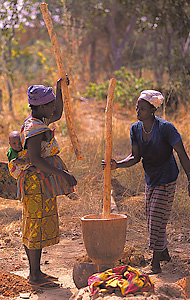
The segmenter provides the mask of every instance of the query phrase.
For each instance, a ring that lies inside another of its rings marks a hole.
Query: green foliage
[[[96,83],[92,83],[90,82],[87,87],[87,92],[84,96],[88,98],[94,98],[95,96],[96,100],[98,100],[105,99],[107,95],[108,83],[108,82],[107,80],[105,84],[101,83],[97,84]]]
[[[126,106],[130,104],[134,104],[141,91],[144,89],[151,89],[154,87],[154,83],[150,80],[146,80],[143,78],[138,78],[134,76],[131,72],[127,71],[125,67],[123,67],[119,70],[114,72],[114,77],[117,79],[115,89],[114,98],[114,102],[119,102],[122,106]],[[89,98],[94,98],[97,100],[102,100],[107,98],[108,89],[109,85],[109,81],[106,81],[105,84],[101,83],[97,84],[93,83],[89,83],[87,87],[87,91],[84,96],[84,97]]]

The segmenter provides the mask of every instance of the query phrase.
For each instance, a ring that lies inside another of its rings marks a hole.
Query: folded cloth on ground
[[[126,266],[119,267],[107,270],[103,272],[94,274],[88,278],[88,285],[90,289],[91,295],[95,294],[99,291],[112,293],[116,291],[116,290],[120,290],[123,296],[130,294],[136,295],[144,292],[153,291],[154,289],[154,283],[147,274],[143,274],[134,268],[130,266],[126,265]]]

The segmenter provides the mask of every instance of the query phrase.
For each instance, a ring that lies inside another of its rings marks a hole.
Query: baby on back
[[[8,162],[9,171],[12,176],[17,179],[21,172],[27,169],[33,170],[36,168],[30,164],[29,158],[27,154],[27,150],[23,150],[22,145],[20,139],[20,132],[18,131],[11,131],[9,135],[9,143],[10,147],[7,152],[7,156],[9,163]]]
[[[22,152],[22,145],[20,139],[20,132],[18,131],[12,131],[9,135],[9,143],[10,147],[7,152],[8,161],[10,162],[11,161],[14,160],[12,159],[16,160],[14,161],[19,163],[21,161],[18,158],[18,154],[21,150]]]

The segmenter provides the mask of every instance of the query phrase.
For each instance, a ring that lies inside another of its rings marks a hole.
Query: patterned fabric
[[[27,150],[23,150],[19,152],[17,158],[21,160],[21,163],[15,162],[15,160],[16,158],[11,160],[8,164],[10,174],[16,179],[20,176],[23,171],[26,170],[32,166],[33,165],[29,162],[29,158],[28,155]]]
[[[54,137],[54,130],[51,130],[45,123],[38,119],[34,118],[31,117],[33,116],[29,116],[24,122],[21,128],[21,141],[23,149],[25,149],[26,143],[28,138],[33,137],[39,134],[44,133],[45,133],[47,139],[42,141],[42,150],[41,154],[43,158],[53,155],[58,154],[60,151],[58,144],[55,138]]]
[[[159,108],[163,102],[164,98],[164,97],[159,91],[151,90],[145,90],[141,92],[139,97],[138,100],[143,99],[141,100],[145,100],[147,101],[151,104],[156,108]]]
[[[57,208],[56,201],[56,195],[63,195],[71,193],[72,189],[64,179],[60,176],[53,175],[44,173],[39,170],[34,170],[28,169],[21,173],[18,179],[18,188],[17,192],[18,196],[23,202],[23,244],[29,249],[41,249],[44,247],[55,244],[59,242],[59,229]],[[54,132],[47,127],[46,124],[41,121],[30,116],[30,117],[26,119],[21,129],[21,142],[24,150],[27,139],[44,132],[44,138],[41,144],[41,156],[54,167],[66,170],[66,166],[58,155],[59,151],[58,145],[54,137]],[[28,153],[26,148],[26,157]]]
[[[154,291],[154,285],[148,275],[140,273],[139,271],[135,269],[130,266],[123,266],[121,267],[115,268],[107,270],[105,272],[93,274],[93,275],[89,277],[88,282],[89,287],[92,295],[96,294],[100,289],[102,293],[103,292],[107,292],[112,293],[116,291],[116,290],[120,290],[123,296],[131,294],[136,295],[146,291]]]
[[[16,179],[15,179],[10,175],[8,167],[8,163],[4,162],[0,162],[0,197],[6,199],[11,199],[13,200],[17,198],[17,183]]]
[[[69,194],[74,191],[73,188],[68,185],[68,184],[61,176],[45,173],[39,170],[36,173],[41,181],[41,185],[43,186],[45,195],[48,198],[55,197],[61,195],[65,195]],[[24,199],[26,194],[25,189],[25,179],[27,172],[22,172],[18,180],[18,184],[17,197],[20,199]],[[55,167],[68,171],[66,167],[66,166],[58,155],[57,155],[45,158],[45,160]]]
[[[59,229],[57,209],[56,198],[46,198],[46,194],[43,185],[41,185],[41,180],[36,172],[27,172],[25,178],[25,197],[23,201],[23,244],[29,249],[40,249],[47,246],[55,244],[59,242]]]
[[[46,124],[39,120],[30,116],[25,121],[21,129],[21,141],[23,148],[25,148],[27,139],[37,135],[41,133],[45,133],[45,140],[42,141],[41,146],[41,156],[54,166],[67,171],[66,166],[58,155],[57,155],[60,151],[58,144],[54,136],[54,130],[51,130]],[[60,195],[66,195],[72,192],[73,190],[61,176],[46,174],[38,170],[38,173],[42,182],[41,184],[45,187],[46,198],[54,197]],[[18,184],[17,197],[24,200],[25,195],[24,184],[25,180],[26,172],[22,172],[18,179]],[[26,158],[28,154],[27,148],[25,156]]]
[[[40,120],[33,118],[31,116],[26,119],[21,128],[21,142],[24,150],[20,151],[18,154],[18,158],[22,160],[22,163],[16,163],[13,159],[9,164],[9,169],[10,173],[13,177],[17,179],[20,175],[23,176],[23,171],[29,169],[32,165],[29,161],[28,151],[25,148],[26,143],[27,139],[41,133],[46,133],[46,141],[42,141],[41,155],[43,158],[54,155],[58,154],[60,150],[57,142],[55,138],[54,137],[54,130],[50,130],[50,128],[44,123]]]
[[[167,241],[166,228],[172,207],[175,191],[176,181],[171,183],[153,188],[146,185],[145,190],[146,212],[147,223],[150,236],[150,242],[149,246],[150,250],[163,251],[167,246]]]

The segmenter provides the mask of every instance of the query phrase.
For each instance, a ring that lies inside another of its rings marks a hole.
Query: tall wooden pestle
[[[103,207],[103,211],[102,218],[104,219],[108,219],[110,218],[111,206],[111,167],[110,163],[112,156],[112,111],[114,95],[116,79],[115,78],[111,78],[109,82],[109,86],[107,100],[107,104],[105,114],[105,159],[106,165],[104,169],[104,194]]]
[[[71,113],[70,96],[66,78],[66,74],[63,61],[63,53],[61,53],[60,47],[57,38],[53,25],[52,20],[50,14],[48,10],[48,5],[45,3],[41,3],[40,6],[46,26],[47,27],[50,38],[53,48],[55,56],[59,74],[59,77],[64,79],[62,83],[62,92],[63,96],[64,108],[66,120],[68,130],[72,145],[76,156],[78,160],[82,160],[83,156],[81,150],[73,125]]]

